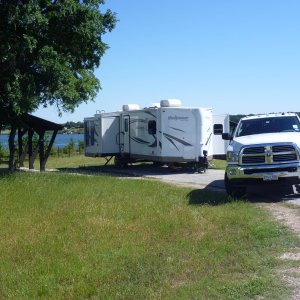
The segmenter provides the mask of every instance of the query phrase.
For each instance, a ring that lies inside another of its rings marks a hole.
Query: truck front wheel
[[[246,195],[247,191],[246,187],[241,186],[237,186],[233,185],[230,181],[227,176],[227,174],[225,171],[225,179],[224,177],[225,188],[228,195],[235,199],[237,198],[241,198]]]

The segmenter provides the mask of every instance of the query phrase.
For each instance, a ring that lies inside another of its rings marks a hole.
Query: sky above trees
[[[212,1],[200,0],[179,1],[173,0],[134,1],[106,0],[106,7],[117,13],[118,22],[115,30],[102,38],[110,47],[102,58],[100,67],[96,72],[96,77],[100,79],[102,89],[98,93],[94,102],[80,105],[73,114],[65,113],[59,118],[55,107],[46,110],[40,109],[34,114],[57,122],[80,121],[85,117],[94,115],[97,110],[114,111],[121,109],[123,104],[136,103],[143,107],[167,98],[179,98],[184,106],[203,107],[212,107],[215,113],[243,114],[285,111],[299,111],[300,86],[299,82],[300,74],[300,19],[298,15],[300,8],[300,2],[295,0],[284,1],[274,0],[229,1],[217,0]]]

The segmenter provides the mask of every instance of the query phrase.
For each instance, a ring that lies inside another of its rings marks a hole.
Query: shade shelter
[[[15,152],[14,143],[15,135],[17,132],[18,140],[18,152],[19,166],[23,167],[26,156],[28,155],[29,161],[29,169],[34,169],[34,163],[37,156],[39,153],[40,171],[45,171],[46,163],[49,156],[56,137],[58,131],[63,129],[63,126],[59,124],[28,114],[25,114],[19,117],[6,115],[5,117],[0,118],[0,124],[7,124],[11,126],[11,133],[9,139],[10,152],[13,153]],[[47,132],[51,135],[50,140],[48,145],[45,145],[45,133]],[[33,141],[34,133],[38,134],[38,142],[34,145]],[[26,133],[27,135],[27,140],[25,143],[23,138]],[[14,158],[10,156],[10,165],[12,164],[11,160]]]

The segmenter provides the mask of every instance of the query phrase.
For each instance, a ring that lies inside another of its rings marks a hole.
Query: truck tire
[[[230,181],[227,176],[227,174],[225,171],[225,175],[224,182],[226,191],[228,195],[235,199],[238,199],[243,197],[246,195],[247,191],[246,187],[240,186],[234,186]]]

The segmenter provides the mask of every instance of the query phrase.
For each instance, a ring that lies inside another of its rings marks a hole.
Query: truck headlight
[[[239,159],[238,152],[232,151],[227,151],[227,162],[235,162],[237,163]]]

